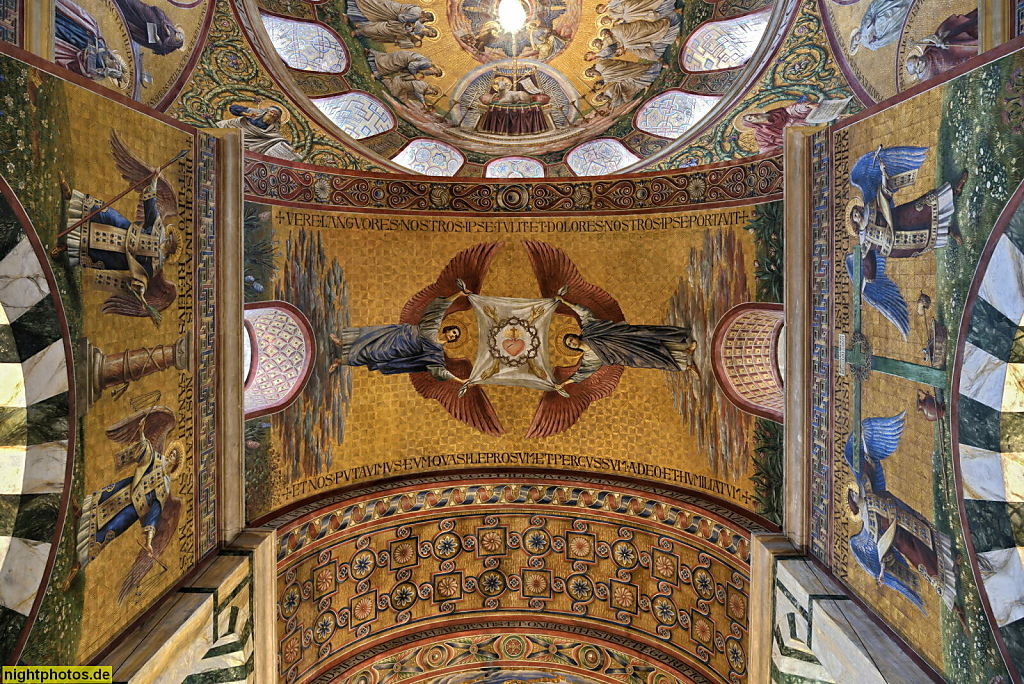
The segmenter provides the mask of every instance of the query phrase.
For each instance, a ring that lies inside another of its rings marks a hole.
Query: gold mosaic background
[[[620,515],[598,512],[576,513],[539,504],[524,507],[505,504],[465,510],[393,516],[313,543],[279,565],[278,602],[281,676],[285,681],[305,682],[328,664],[385,639],[459,620],[466,631],[485,626],[488,621],[521,617],[594,629],[606,633],[628,633],[630,638],[692,664],[711,681],[745,681],[749,581],[747,564],[718,544],[732,537],[713,535],[711,526],[688,513],[676,526],[624,520]],[[597,671],[611,675],[629,663],[605,662]],[[635,681],[646,681],[650,668],[637,669]]]
[[[505,244],[492,263],[481,294],[532,298],[540,295],[521,239],[538,239],[564,250],[587,280],[599,286],[616,298],[630,324],[664,324],[678,287],[695,296],[699,306],[715,305],[722,311],[753,296],[736,296],[735,291],[752,292],[755,251],[752,237],[743,229],[753,212],[753,206],[671,215],[648,215],[595,222],[562,218],[506,219],[409,215],[388,217],[312,212],[272,207],[274,233],[281,247],[304,226],[327,224],[329,229],[304,229],[323,241],[325,254],[344,269],[351,326],[395,324],[407,299],[432,282],[456,252],[479,243],[501,239]],[[541,393],[529,389],[487,386],[486,391],[507,433],[502,437],[486,436],[451,418],[438,403],[422,398],[404,375],[387,376],[358,367],[351,369],[352,389],[345,419],[343,442],[331,444],[332,466],[318,473],[291,470],[299,455],[275,440],[274,472],[295,474],[275,482],[272,509],[351,483],[388,475],[481,465],[521,465],[613,473],[688,486],[752,508],[747,453],[734,455],[731,464],[724,464],[722,455],[698,447],[697,426],[681,419],[664,371],[626,368],[612,396],[592,404],[572,429],[541,441],[524,439]],[[727,257],[705,243],[719,233],[734,235],[734,252]],[[465,456],[457,464],[413,464],[405,459],[454,454]],[[696,362],[702,377],[711,379],[710,356],[701,338]],[[750,423],[725,427],[740,445],[749,444]],[[719,271],[711,265],[742,258],[743,272]],[[691,269],[690,263],[706,265],[712,292],[697,292],[703,266]],[[705,321],[708,341],[716,320]],[[571,232],[585,227],[595,232]],[[317,363],[331,363],[325,355]],[[533,231],[521,234],[501,230]]]

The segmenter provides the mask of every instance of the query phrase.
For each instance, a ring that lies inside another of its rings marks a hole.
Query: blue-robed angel
[[[887,586],[902,594],[923,612],[924,602],[918,589],[922,578],[936,591],[948,607],[952,608],[956,593],[956,566],[950,538],[937,530],[929,520],[890,493],[865,490],[862,485],[857,491],[848,490],[847,503],[850,513],[862,521],[862,529],[849,539],[850,548],[859,565],[881,586]]]
[[[854,462],[853,443],[854,437],[852,432],[847,438],[844,451],[845,460],[859,483],[869,485],[872,492],[877,494],[886,491],[886,481],[881,461],[892,455],[899,445],[905,424],[906,410],[895,416],[868,418],[861,421],[861,443],[859,451],[860,466],[856,468]]]
[[[855,268],[860,268],[861,290],[863,300],[876,309],[899,330],[905,341],[908,336],[910,324],[909,308],[897,284],[885,274],[886,258],[874,250],[868,250],[859,264],[855,263],[853,254],[847,255],[845,262],[847,272],[852,282]]]
[[[176,424],[175,414],[167,407],[155,406],[136,413],[109,427],[105,433],[110,440],[126,446],[116,454],[115,462],[118,468],[134,464],[133,474],[106,486],[86,497],[81,507],[77,544],[78,560],[66,582],[66,587],[77,573],[93,562],[112,541],[138,525],[143,537],[134,563],[123,580],[118,603],[124,601],[153,567],[176,533],[182,503],[172,495],[171,475],[177,470],[181,456],[181,446],[167,444],[167,437]]]
[[[911,258],[946,245],[950,236],[959,242],[960,234],[953,223],[954,199],[962,190],[967,178],[966,170],[961,176],[955,188],[948,183],[898,205],[893,196],[900,190],[914,185],[920,168],[926,160],[928,148],[908,146],[884,147],[880,145],[877,150],[861,156],[851,170],[850,181],[860,192],[863,201],[852,200],[848,207],[848,230],[865,246],[888,258]]]
[[[450,357],[445,352],[445,344],[454,345],[463,336],[459,326],[444,325],[444,318],[450,314],[471,308],[464,295],[478,291],[501,243],[477,244],[457,254],[440,274],[436,282],[420,291],[407,302],[397,324],[347,328],[329,337],[338,349],[338,357],[332,362],[329,373],[341,365],[360,366],[386,374],[408,374],[416,390],[425,398],[437,400],[455,418],[487,434],[502,435],[504,431],[488,398],[479,385],[466,385],[472,373],[472,362],[467,359]]]
[[[545,392],[535,412],[527,437],[546,437],[570,428],[592,402],[611,395],[625,367],[696,372],[693,357],[696,345],[689,328],[657,325],[636,325],[627,323],[617,301],[600,287],[585,281],[571,260],[562,250],[538,241],[524,241],[542,296],[559,299],[559,312],[579,320],[580,334],[565,334],[562,341],[567,349],[581,353],[575,365],[554,367],[554,376],[559,382],[552,391]]]

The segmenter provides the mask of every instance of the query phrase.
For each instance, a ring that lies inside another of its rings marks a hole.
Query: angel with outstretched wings
[[[874,417],[861,420],[861,442],[858,455],[859,465],[854,461],[854,436],[852,431],[845,442],[844,457],[857,481],[870,487],[871,491],[879,494],[887,490],[882,461],[892,455],[900,444],[906,420],[906,411],[890,417]]]
[[[471,308],[465,296],[479,291],[492,260],[500,247],[500,242],[478,244],[459,253],[448,263],[435,282],[412,297],[405,305],[398,324],[343,329],[339,335],[330,335],[338,351],[338,357],[332,364],[331,370],[343,365],[360,366],[386,374],[408,373],[414,388],[425,398],[436,400],[455,418],[487,434],[502,435],[504,431],[488,398],[480,386],[466,384],[474,369],[471,359],[450,357],[444,349],[457,344],[464,334],[460,326],[444,324],[446,316]]]
[[[877,149],[861,156],[850,171],[850,183],[857,190],[847,207],[847,229],[863,246],[877,251],[886,258],[912,258],[929,251],[946,246],[950,237],[959,243],[962,239],[954,221],[954,200],[961,192],[967,179],[967,171],[963,172],[954,188],[949,182],[899,204],[896,200],[897,193],[916,184],[919,172],[926,159],[928,148],[908,146],[885,147],[880,144]]]
[[[178,236],[172,226],[164,225],[164,220],[179,213],[176,194],[160,171],[184,155],[184,151],[162,169],[151,168],[128,148],[115,131],[111,131],[109,142],[113,159],[122,178],[132,184],[129,190],[141,189],[135,218],[131,221],[111,206],[112,202],[105,202],[76,189],[72,189],[61,179],[62,193],[68,204],[67,216],[66,245],[70,265],[85,268],[83,274],[96,288],[113,292],[101,308],[104,313],[138,317],[150,317],[156,325],[161,321],[161,312],[175,301],[177,293],[176,285],[167,279],[164,272],[165,263],[178,251]]]
[[[170,408],[154,406],[136,413],[107,428],[106,434],[109,439],[123,446],[115,455],[115,465],[119,468],[133,466],[133,474],[87,495],[81,507],[77,544],[78,560],[66,584],[100,554],[111,542],[138,524],[143,534],[143,540],[138,542],[141,547],[123,582],[119,597],[119,603],[126,599],[155,565],[160,564],[159,558],[175,535],[181,511],[181,501],[172,495],[171,475],[177,470],[183,455],[183,446],[176,442],[168,443],[168,436],[176,425],[176,416]]]
[[[567,348],[581,355],[573,366],[555,366],[554,373],[557,383],[554,389],[544,394],[535,412],[527,437],[547,437],[571,428],[592,402],[610,396],[617,385],[625,366],[677,372],[687,370],[694,372],[693,356],[696,346],[688,328],[656,325],[635,325],[626,323],[617,301],[601,288],[585,281],[571,260],[562,250],[538,241],[524,241],[527,252],[543,297],[556,298],[560,303],[558,313],[576,318],[580,326],[580,334],[566,334],[560,342]]]
[[[846,256],[845,263],[848,276],[853,280],[856,268],[860,267],[861,294],[865,302],[877,310],[898,329],[905,341],[908,337],[910,325],[909,308],[899,287],[886,273],[886,258],[874,250],[866,251],[859,264],[855,261],[853,253]]]

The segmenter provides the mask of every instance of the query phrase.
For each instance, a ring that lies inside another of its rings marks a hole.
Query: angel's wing
[[[156,450],[162,452],[167,433],[176,425],[176,418],[174,413],[171,409],[164,406],[154,406],[139,411],[108,427],[105,433],[108,438],[116,443],[129,444],[135,442],[144,436],[151,442]]]
[[[109,143],[116,167],[123,179],[134,185],[149,177],[156,169],[147,165],[128,148],[115,130],[111,130]],[[158,180],[157,187],[157,207],[160,214],[165,217],[173,216],[178,214],[177,197],[170,185],[161,175]],[[141,221],[137,213],[136,221]]]
[[[904,340],[908,338],[910,323],[908,306],[897,284],[886,276],[885,272],[886,258],[877,253],[876,258],[876,271],[874,279],[870,281],[862,278],[862,289],[863,299],[869,304],[875,308],[901,332]],[[860,268],[860,264],[854,264],[853,254],[848,254],[846,258],[846,267],[848,274],[852,280],[855,267]]]
[[[159,269],[148,281],[146,291],[143,297],[147,305],[157,312],[162,311],[175,301],[177,294],[176,285],[165,278],[163,269]],[[117,294],[108,298],[101,309],[104,313],[138,317],[144,317],[154,315],[136,297],[126,294]]]
[[[925,162],[928,147],[896,146],[887,148],[882,147],[875,151],[862,155],[855,164],[850,173],[850,182],[861,191],[865,203],[869,204],[874,201],[883,179],[882,167],[884,163],[886,176],[892,177],[918,169]]]
[[[181,501],[169,495],[164,502],[159,522],[152,542],[153,554],[151,555],[144,549],[140,549],[122,584],[118,597],[118,603],[122,604],[131,594],[156,563],[155,557],[161,556],[176,532],[181,509]]]
[[[860,452],[861,462],[859,470],[854,468],[853,453],[853,433],[851,432],[846,441],[844,452],[845,459],[858,480],[862,480],[862,473],[870,483],[872,491],[879,493],[886,491],[886,482],[883,465],[879,462],[891,455],[899,445],[904,427],[906,410],[894,416],[867,418],[862,421],[861,435],[862,445]]]
[[[850,548],[861,567],[873,578],[877,578],[882,569],[881,560],[878,547],[871,535],[867,525],[864,525],[860,533],[850,538]],[[883,572],[882,583],[902,594],[916,606],[923,610],[923,600],[915,588],[887,569]],[[890,548],[889,555],[899,565],[906,566],[906,561],[898,551]]]
[[[482,387],[475,385],[470,386],[462,397],[458,394],[462,385],[453,381],[442,381],[435,378],[428,372],[409,373],[410,380],[419,394],[428,399],[436,400],[456,419],[486,434],[497,436],[504,434],[504,430],[495,411]],[[466,359],[448,359],[446,364],[449,371],[461,378],[466,379],[472,374],[472,362]]]
[[[574,32],[574,27],[578,25],[582,12],[582,3],[564,3],[566,10],[552,21],[552,31],[564,40],[568,41],[572,36]]]
[[[448,297],[460,291],[456,281],[461,279],[469,291],[478,294],[491,262],[501,246],[500,242],[478,244],[455,255],[442,271],[435,282],[414,295],[404,306],[399,322],[415,325],[419,323],[428,305],[435,299]],[[449,314],[470,308],[469,303],[463,298],[452,303],[447,312]]]
[[[526,438],[547,437],[563,432],[573,426],[591,403],[611,395],[618,383],[624,367],[616,365],[607,365],[602,367],[582,382],[565,385],[564,389],[570,396],[565,398],[555,391],[545,392],[536,409]]]
[[[599,319],[617,322],[625,321],[617,301],[601,288],[585,281],[569,257],[560,249],[538,241],[523,241],[523,245],[527,252],[537,280],[542,297],[555,297],[563,286],[567,288],[563,298],[567,301],[586,307]],[[560,307],[559,311],[571,315],[576,315],[566,307]]]

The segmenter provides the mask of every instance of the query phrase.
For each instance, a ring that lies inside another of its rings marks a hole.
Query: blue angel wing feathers
[[[854,165],[850,173],[850,182],[860,190],[867,205],[876,199],[878,189],[882,182],[881,164],[884,163],[887,175],[893,176],[918,169],[925,161],[928,148],[924,147],[902,146],[881,148],[861,156]]]
[[[860,533],[850,538],[850,547],[859,564],[872,578],[877,578],[881,569],[881,560],[878,556],[878,547],[867,526],[865,524]],[[895,590],[902,594],[923,612],[925,604],[915,588],[893,573],[885,570],[882,579],[882,584]],[[889,553],[900,566],[907,567],[907,563],[904,557],[895,549],[890,549]]]
[[[906,410],[894,416],[869,418],[861,421],[862,458],[860,470],[854,467],[853,454],[853,432],[848,436],[844,450],[845,459],[858,481],[862,482],[862,474],[866,476],[873,492],[880,493],[886,490],[885,474],[880,461],[890,456],[899,445],[905,423]]]
[[[909,308],[897,284],[886,276],[885,271],[886,258],[877,253],[876,258],[876,274],[874,279],[870,281],[862,278],[862,292],[864,300],[875,308],[899,330],[905,341],[908,337],[910,324]],[[849,254],[846,258],[846,270],[852,281],[855,266],[853,256]]]

